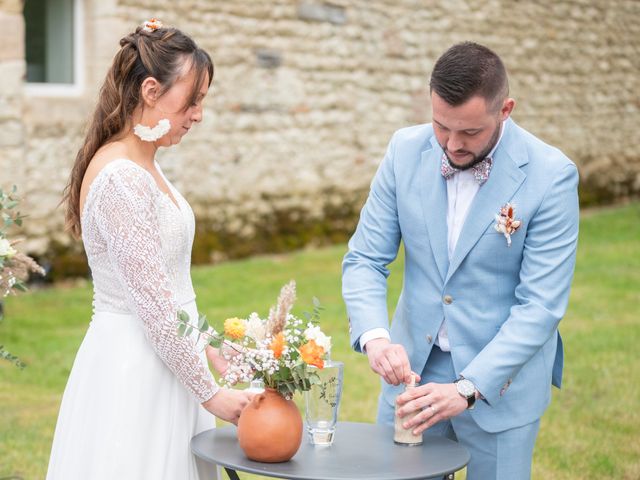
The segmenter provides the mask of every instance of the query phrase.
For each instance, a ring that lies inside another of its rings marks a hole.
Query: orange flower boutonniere
[[[515,233],[520,227],[522,222],[514,218],[515,214],[515,205],[508,203],[500,209],[500,213],[495,215],[496,220],[495,230],[503,234],[507,240],[507,246],[511,247],[511,235]]]

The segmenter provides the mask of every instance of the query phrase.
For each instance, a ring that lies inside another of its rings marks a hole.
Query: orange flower
[[[224,334],[234,339],[239,339],[243,337],[245,333],[246,326],[245,322],[241,319],[235,317],[226,319],[224,323]]]
[[[276,359],[280,358],[282,354],[284,346],[284,332],[278,333],[270,344],[269,347],[273,352]]]
[[[322,358],[325,352],[321,346],[318,346],[314,340],[311,340],[305,344],[301,346],[299,350],[302,358],[305,363],[315,366],[321,369],[324,367],[324,362]]]

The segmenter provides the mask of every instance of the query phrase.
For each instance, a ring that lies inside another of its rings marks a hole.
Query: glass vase
[[[319,376],[319,382],[313,385],[309,391],[304,392],[306,410],[305,414],[308,437],[311,444],[323,446],[330,446],[333,442],[342,392],[344,369],[344,362],[327,360],[323,369],[309,367]]]

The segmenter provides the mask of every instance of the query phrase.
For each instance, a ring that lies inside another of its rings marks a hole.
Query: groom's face
[[[431,93],[434,132],[438,142],[453,165],[464,168],[487,156],[499,139],[501,122],[507,119],[516,103],[510,98],[504,100],[501,108],[490,108],[485,99],[479,96],[472,97],[462,105],[452,106],[434,92]]]

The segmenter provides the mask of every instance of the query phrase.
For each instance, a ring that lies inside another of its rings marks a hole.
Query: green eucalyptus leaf
[[[2,359],[14,364],[14,365],[20,369],[24,369],[26,365],[16,356],[10,353],[9,351],[5,350],[3,345],[0,345],[0,359]]]
[[[274,375],[274,378],[280,381],[286,381],[291,375],[291,370],[287,367],[282,366]]]
[[[185,323],[180,323],[177,330],[178,336],[182,336],[181,337],[185,335],[185,333],[187,326]]]
[[[205,315],[201,315],[199,318],[198,323],[198,328],[202,331],[208,331],[209,327],[209,325]]]

